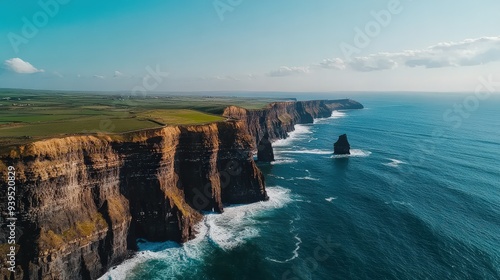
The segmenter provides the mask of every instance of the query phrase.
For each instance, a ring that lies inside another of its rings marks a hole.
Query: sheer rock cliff
[[[194,126],[171,126],[116,135],[78,135],[42,140],[18,147],[8,154],[0,155],[0,275],[0,279],[96,279],[136,250],[136,239],[142,238],[152,241],[172,240],[184,243],[195,236],[197,223],[203,219],[202,211],[224,212],[224,205],[258,202],[268,199],[263,176],[251,155],[266,132],[271,140],[286,138],[296,124],[312,123],[314,118],[330,117],[333,110],[359,109],[363,106],[353,100],[274,102],[262,110],[248,110],[231,105],[223,112],[228,121]],[[15,212],[16,260],[16,273],[9,273],[6,253],[10,250],[7,203],[7,166],[14,166],[16,174]]]
[[[0,162],[2,173],[10,165],[16,168],[16,228],[17,246],[16,273],[12,275],[13,279],[96,279],[114,265],[124,260],[135,247],[137,237],[153,241],[173,240],[181,243],[194,237],[196,230],[195,226],[202,218],[201,211],[211,211],[222,212],[224,204],[239,203],[250,203],[267,199],[263,176],[251,157],[253,143],[241,122],[221,122],[197,126],[169,127],[120,135],[73,136],[40,141],[21,147],[2,157]],[[0,232],[2,251],[1,279],[11,279],[3,251],[7,250],[7,223],[8,213],[2,212],[2,228]],[[7,195],[5,187],[0,190],[1,209],[6,209]],[[0,185],[7,186],[7,178],[1,174]]]

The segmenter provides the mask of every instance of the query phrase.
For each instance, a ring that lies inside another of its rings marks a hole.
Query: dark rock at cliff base
[[[272,145],[269,139],[269,134],[266,133],[259,143],[258,146],[258,161],[263,162],[271,162],[275,160]]]
[[[342,155],[345,154],[350,154],[350,145],[348,141],[346,133],[342,135],[340,135],[337,141],[334,145],[334,154]]]

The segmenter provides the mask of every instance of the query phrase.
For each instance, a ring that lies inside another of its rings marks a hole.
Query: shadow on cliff
[[[161,188],[157,174],[161,168],[162,152],[152,153],[153,147],[161,146],[162,138],[159,136],[148,139],[145,143],[127,143],[116,145],[115,149],[119,150],[121,154],[126,155],[123,166],[120,171],[120,192],[129,202],[130,213],[132,218],[128,234],[127,241],[128,248],[132,250],[137,250],[136,239],[143,238],[152,241],[158,241],[173,240],[177,242],[181,241],[181,231],[179,227],[178,210],[175,206],[172,209],[165,193]]]

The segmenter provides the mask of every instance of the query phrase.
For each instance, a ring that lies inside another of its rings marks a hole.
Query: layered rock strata
[[[250,203],[267,199],[263,175],[255,165],[250,152],[255,147],[241,122],[223,122],[199,126],[173,127],[138,132],[117,136],[76,136],[40,141],[22,147],[1,158],[0,170],[5,171],[9,165],[15,167],[17,191],[16,227],[17,247],[16,273],[10,276],[3,252],[8,249],[6,223],[8,213],[2,212],[2,228],[0,232],[0,241],[2,248],[0,279],[96,279],[114,265],[124,260],[131,250],[135,250],[137,237],[153,241],[173,240],[181,243],[194,237],[196,223],[202,219],[201,211],[211,211],[222,212],[225,203]],[[7,209],[6,187],[0,190],[1,209]],[[7,186],[6,174],[1,174],[0,186]]]

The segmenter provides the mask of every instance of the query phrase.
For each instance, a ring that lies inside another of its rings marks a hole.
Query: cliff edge
[[[196,232],[195,226],[202,218],[201,211],[222,212],[225,203],[250,203],[267,199],[263,176],[251,157],[252,141],[241,122],[221,122],[198,126],[172,127],[131,133],[123,135],[76,136],[40,141],[21,147],[0,159],[1,170],[6,170],[8,166],[14,166],[16,174],[16,224],[17,250],[16,273],[11,276],[8,270],[4,252],[8,250],[6,220],[8,216],[4,211],[1,215],[2,228],[0,235],[2,249],[0,279],[96,279],[114,265],[123,261],[136,246],[136,238],[144,238],[151,241],[173,240],[183,242],[193,238]],[[7,188],[2,188],[0,192],[1,209],[7,209]],[[8,185],[5,172],[0,178],[0,186]]]

